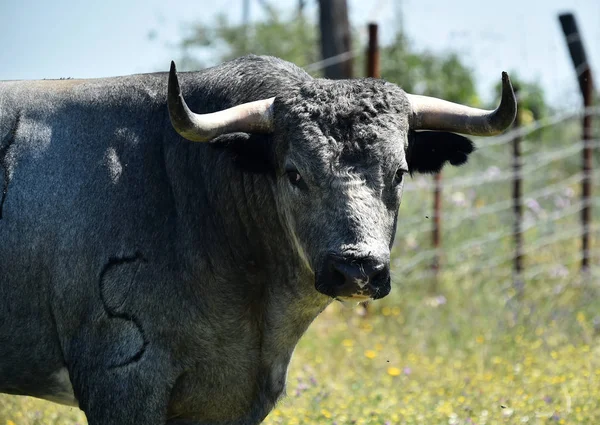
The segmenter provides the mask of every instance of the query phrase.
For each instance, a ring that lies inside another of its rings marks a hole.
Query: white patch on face
[[[105,156],[105,163],[108,168],[111,180],[113,184],[117,184],[123,170],[122,166],[115,149],[111,147],[106,150]]]
[[[363,289],[369,282],[369,278],[367,277],[364,279],[358,278],[354,279],[354,283],[361,289]]]
[[[78,407],[78,402],[74,395],[73,388],[67,368],[61,368],[51,376],[55,384],[55,392],[52,394],[44,395],[43,398],[47,400],[66,405]]]

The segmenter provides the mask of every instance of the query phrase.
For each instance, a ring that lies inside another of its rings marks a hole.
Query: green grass
[[[525,198],[532,197],[540,208],[531,203],[525,209],[526,274],[522,291],[512,283],[510,258],[513,252],[511,235],[512,213],[510,207],[486,214],[486,209],[510,198],[510,181],[476,182],[468,187],[444,188],[444,205],[442,270],[437,280],[429,272],[430,257],[431,197],[430,190],[408,190],[401,209],[393,260],[394,280],[392,295],[370,305],[367,317],[358,314],[362,309],[332,304],[312,325],[296,349],[288,376],[288,395],[266,419],[266,424],[441,424],[600,424],[600,256],[595,242],[592,275],[583,280],[578,272],[579,252],[579,182],[569,178],[579,171],[578,152],[528,173],[525,179]],[[66,424],[85,423],[85,417],[77,410],[29,398],[0,396],[0,425]],[[459,176],[472,176],[511,170],[508,145],[480,150],[465,168],[445,170],[446,183]],[[524,147],[532,152],[561,149],[560,139],[554,142],[528,141]],[[595,199],[593,238],[600,241],[600,203]],[[555,184],[555,192],[545,196],[534,193]],[[527,156],[526,166],[535,165],[536,154]],[[417,187],[430,179],[413,180]]]

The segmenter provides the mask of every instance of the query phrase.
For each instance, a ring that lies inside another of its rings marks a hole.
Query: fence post
[[[367,77],[380,78],[380,62],[379,57],[378,34],[378,25],[375,23],[369,23],[368,26],[368,49],[367,47],[366,75]]]
[[[434,192],[433,213],[434,225],[432,235],[432,239],[435,252],[432,264],[433,280],[433,291],[437,291],[437,279],[440,266],[441,231],[442,198],[442,173],[441,171],[434,175]]]
[[[524,288],[524,283],[522,279],[523,263],[523,245],[522,222],[522,182],[521,145],[522,138],[519,132],[521,125],[521,114],[517,110],[517,115],[513,127],[515,132],[515,136],[512,141],[513,147],[513,199],[514,221],[513,234],[515,250],[513,277],[513,287],[516,291],[518,297],[521,298]],[[514,89],[515,94],[518,99],[519,93],[519,87],[515,84]]]
[[[590,265],[590,250],[591,246],[590,236],[591,232],[590,227],[591,217],[592,183],[592,170],[593,166],[592,155],[592,117],[590,109],[592,106],[593,89],[591,73],[589,67],[581,74],[586,84],[583,96],[585,111],[583,122],[583,170],[582,195],[583,199],[582,218],[583,233],[582,238],[582,247],[583,253],[581,266],[582,272],[588,272]]]
[[[585,110],[583,121],[583,162],[582,169],[583,173],[582,184],[582,200],[583,206],[581,211],[582,229],[582,256],[581,269],[583,273],[589,271],[590,253],[590,235],[591,201],[592,189],[591,185],[592,165],[592,120],[590,108],[593,102],[593,85],[592,76],[590,68],[574,16],[570,13],[558,15],[563,30],[578,80]]]

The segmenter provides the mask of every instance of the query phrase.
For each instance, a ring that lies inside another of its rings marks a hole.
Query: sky
[[[500,79],[501,71],[515,72],[522,78],[541,83],[551,103],[556,106],[578,107],[581,103],[574,71],[558,19],[558,13],[571,12],[575,14],[592,69],[600,87],[600,0],[348,0],[352,26],[360,28],[372,21],[378,23],[382,41],[390,40],[400,21],[415,48],[438,52],[455,51],[474,72],[480,93],[484,99],[492,99],[492,86]],[[101,77],[167,70],[171,59],[179,58],[180,53],[176,46],[185,33],[186,26],[197,21],[209,23],[220,13],[227,14],[231,22],[241,22],[243,0],[108,0],[89,2],[78,0],[0,0],[0,80],[73,77],[78,78]],[[262,0],[291,12],[297,6],[297,0]],[[260,1],[250,0],[250,14],[253,21],[264,17]],[[317,0],[307,1],[306,16],[317,17]]]

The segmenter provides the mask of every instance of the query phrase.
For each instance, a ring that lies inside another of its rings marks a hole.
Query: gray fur
[[[225,135],[208,144],[186,142],[171,128],[166,105],[166,74],[160,73],[94,80],[67,80],[0,83],[0,186],[3,190],[0,227],[0,392],[69,401],[65,367],[78,404],[85,412],[90,424],[158,424],[251,425],[261,422],[284,391],[286,372],[294,347],[310,323],[332,299],[314,288],[330,284],[319,280],[324,259],[328,253],[355,258],[371,256],[388,262],[402,189],[390,186],[398,167],[408,169],[406,153],[411,136],[408,126],[408,103],[402,89],[380,80],[334,81],[314,79],[292,64],[273,58],[249,56],[200,72],[179,74],[183,93],[192,110],[199,113],[210,112],[254,100],[276,96],[274,135]],[[291,164],[299,170],[309,190],[292,186],[284,170]]]

